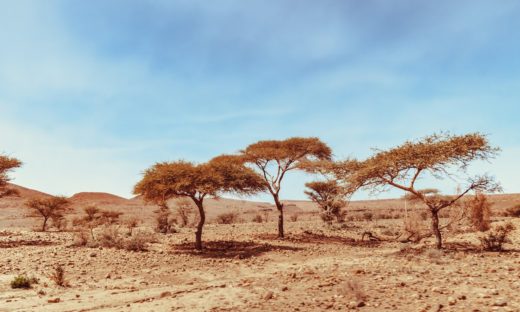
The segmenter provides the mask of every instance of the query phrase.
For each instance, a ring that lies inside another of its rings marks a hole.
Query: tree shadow
[[[338,236],[331,236],[319,233],[313,233],[308,231],[298,234],[292,234],[288,235],[282,240],[293,243],[304,244],[334,244],[345,245],[355,247],[375,247],[379,246],[383,242],[379,241],[361,240],[357,240],[353,238]],[[265,240],[280,240],[275,234],[261,234],[256,236],[257,238]]]
[[[210,241],[204,243],[204,248],[200,251],[195,249],[193,243],[185,243],[173,245],[173,253],[185,254],[199,256],[205,258],[225,258],[246,259],[273,251],[298,251],[303,250],[303,248],[275,245],[265,243],[263,244],[253,242],[233,241]]]
[[[443,250],[447,252],[455,252],[476,253],[483,254],[488,253],[492,253],[511,254],[520,253],[520,249],[511,249],[505,248],[500,251],[489,251],[483,250],[481,246],[469,243],[463,242],[448,242],[443,244]]]
[[[0,248],[13,248],[25,246],[48,246],[57,245],[56,243],[48,241],[40,240],[19,240],[15,241],[0,241]]]

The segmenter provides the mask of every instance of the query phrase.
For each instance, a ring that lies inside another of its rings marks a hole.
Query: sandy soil
[[[520,245],[519,230],[514,233],[513,244],[507,246],[514,251],[502,253],[483,253],[477,250],[477,234],[450,235],[447,239],[447,249],[443,251],[432,250],[432,240],[415,246],[394,242],[360,242],[361,232],[375,225],[368,222],[356,222],[343,229],[328,228],[319,221],[287,222],[288,237],[284,240],[275,239],[275,223],[248,223],[232,225],[210,225],[205,228],[206,251],[196,252],[192,250],[193,229],[181,229],[180,233],[158,236],[158,242],[150,245],[147,252],[134,252],[105,248],[71,247],[72,237],[70,233],[37,233],[30,231],[2,231],[0,237],[0,311],[327,311],[520,311],[520,251],[513,250]],[[8,283],[18,274],[25,274],[38,278],[40,282],[28,290],[12,290]],[[70,287],[57,287],[48,277],[57,263],[64,266]],[[383,225],[379,223],[378,229],[398,227],[398,221],[386,221]],[[520,229],[519,219],[513,221]]]

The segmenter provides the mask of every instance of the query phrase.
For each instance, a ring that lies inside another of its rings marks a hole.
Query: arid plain
[[[80,193],[71,198],[74,210],[69,218],[80,214],[84,207],[90,205],[123,213],[120,222],[135,217],[141,221],[133,231],[152,237],[145,250],[137,252],[105,247],[74,246],[75,234],[69,231],[37,232],[39,220],[29,216],[24,204],[28,199],[47,195],[17,186],[20,196],[0,199],[0,311],[327,311],[520,311],[520,250],[520,235],[517,229],[513,234],[505,252],[484,252],[480,250],[479,238],[484,234],[466,230],[463,223],[445,232],[445,250],[439,251],[433,248],[433,238],[426,239],[417,244],[401,242],[399,234],[403,228],[403,200],[388,200],[352,202],[347,210],[348,220],[342,224],[326,225],[317,215],[318,210],[311,202],[286,201],[286,240],[276,239],[276,210],[271,204],[228,199],[212,200],[207,203],[208,224],[204,230],[205,249],[200,252],[193,250],[194,227],[176,227],[177,234],[158,234],[153,232],[154,208],[137,198],[127,199],[104,193]],[[520,202],[520,195],[495,195],[490,197],[493,204],[493,226],[508,220],[520,228],[520,219],[505,217],[502,212]],[[11,289],[10,282],[18,275],[33,277],[38,280],[30,289]],[[57,286],[51,277],[57,265],[63,268],[67,287]],[[234,212],[238,217],[230,224],[217,224],[218,215]],[[367,231],[373,235],[372,240],[362,236]],[[252,222],[256,215],[261,215],[263,219]],[[411,206],[410,213],[421,208]]]

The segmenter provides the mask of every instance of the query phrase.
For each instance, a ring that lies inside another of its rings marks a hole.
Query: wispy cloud
[[[320,136],[332,146],[338,157],[369,155],[371,147],[385,148],[435,131],[448,130],[455,132],[481,131],[490,134],[492,141],[505,148],[499,167],[492,167],[509,191],[520,191],[514,183],[513,171],[502,169],[511,166],[520,142],[511,134],[519,131],[517,122],[520,80],[520,40],[518,15],[520,6],[517,2],[459,1],[420,2],[408,0],[393,2],[379,0],[363,1],[248,1],[226,0],[215,2],[189,0],[138,2],[93,0],[95,1],[6,2],[0,5],[0,149],[22,158],[27,165],[16,174],[17,182],[56,193],[97,189],[127,195],[142,169],[156,161],[180,158],[203,161],[217,154],[233,152],[256,140],[294,136]],[[285,197],[301,198],[304,178],[298,175],[290,180]]]

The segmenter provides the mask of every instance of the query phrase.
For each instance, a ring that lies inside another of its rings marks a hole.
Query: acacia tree
[[[272,195],[279,214],[278,221],[278,238],[284,238],[284,225],[283,204],[279,198],[282,182],[287,172],[298,169],[305,170],[304,165],[309,162],[330,160],[332,155],[331,149],[324,143],[317,138],[303,138],[296,137],[283,140],[274,140],[262,141],[249,145],[245,150],[241,151],[241,157],[244,162],[256,170],[264,180],[268,191]]]
[[[205,221],[204,199],[209,196],[216,197],[223,193],[253,194],[263,190],[265,186],[263,180],[253,171],[245,166],[234,157],[225,155],[214,158],[207,163],[199,164],[184,161],[166,162],[158,163],[145,171],[142,180],[134,187],[134,194],[142,195],[145,200],[166,207],[168,199],[184,197],[189,198],[195,203],[199,213],[199,219],[195,236],[195,249],[202,250],[202,232]]]
[[[13,169],[21,167],[22,163],[17,159],[1,155],[0,154],[0,198],[7,196],[16,195],[19,193],[17,191],[8,187],[8,183],[10,180],[8,173],[9,174]]]
[[[41,231],[45,232],[47,228],[47,223],[49,219],[57,220],[63,218],[65,213],[70,210],[70,203],[66,197],[58,196],[54,196],[50,197],[42,198],[37,198],[29,200],[26,205],[32,212],[32,216],[42,217],[43,220],[42,224]]]
[[[346,194],[344,194],[343,190],[335,180],[328,180],[326,181],[320,181],[310,182],[305,185],[308,189],[304,192],[310,199],[318,205],[321,210],[321,218],[326,222],[331,223],[335,218],[337,222],[342,222],[346,213],[342,210],[347,206]]]
[[[500,185],[491,177],[486,175],[476,176],[470,176],[466,170],[472,161],[492,159],[500,149],[491,146],[485,136],[477,132],[460,136],[445,134],[435,134],[413,142],[409,141],[397,147],[384,151],[378,151],[371,157],[363,161],[349,160],[337,163],[331,169],[335,175],[344,186],[351,190],[363,188],[375,191],[383,191],[390,187],[398,188],[409,193],[427,206],[431,215],[431,227],[436,239],[436,245],[437,249],[442,249],[442,237],[439,222],[439,211],[453,205],[471,191],[490,192],[501,191]],[[427,174],[437,179],[448,178],[464,183],[464,187],[453,196],[435,196],[417,189],[416,182]]]

